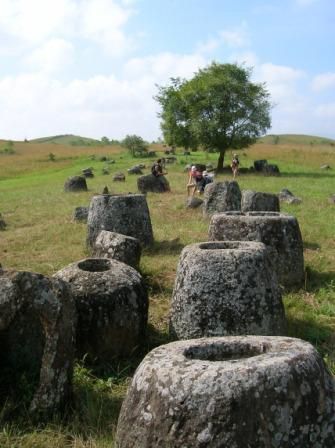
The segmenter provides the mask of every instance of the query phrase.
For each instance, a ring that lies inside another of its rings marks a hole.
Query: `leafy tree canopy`
[[[140,156],[147,152],[148,148],[148,144],[144,141],[142,137],[135,135],[127,135],[122,142],[122,145],[126,148],[127,148],[130,153],[133,157]]]
[[[191,80],[182,80],[178,78],[172,78],[169,86],[158,86],[159,92],[155,98],[160,104],[162,108],[160,115],[162,132],[167,143],[193,149],[200,145],[207,150],[215,150],[220,153],[218,161],[218,171],[223,168],[224,155],[226,150],[244,148],[254,143],[258,137],[262,136],[271,125],[270,114],[271,105],[269,101],[269,94],[264,84],[250,82],[251,69],[234,64],[219,64],[214,62],[204,69],[199,70]]]

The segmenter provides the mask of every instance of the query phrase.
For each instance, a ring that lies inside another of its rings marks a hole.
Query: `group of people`
[[[188,196],[190,195],[194,195],[197,190],[200,194],[204,192],[205,186],[212,182],[213,182],[213,175],[205,170],[201,170],[200,166],[194,165],[193,165],[189,173],[189,177],[187,187],[187,192]]]
[[[201,169],[201,165],[192,165],[189,172],[189,176],[187,186],[187,192],[188,196],[194,196],[195,192],[202,193],[204,192],[205,188],[209,183],[213,182],[214,175],[205,170]],[[169,173],[163,171],[163,159],[159,159],[152,165],[151,172],[153,176],[158,177],[163,176]],[[234,154],[230,165],[232,170],[233,175],[233,179],[235,179],[238,173],[239,167],[240,162],[237,154]]]

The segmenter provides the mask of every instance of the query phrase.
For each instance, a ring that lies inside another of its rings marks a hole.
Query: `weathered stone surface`
[[[83,176],[86,178],[92,178],[94,177],[93,170],[93,169],[89,167],[89,168],[82,169]]]
[[[241,209],[243,212],[252,211],[272,211],[279,212],[280,208],[278,196],[274,194],[260,192],[256,192],[252,190],[243,190],[242,193],[241,205]]]
[[[162,193],[170,191],[170,186],[168,181],[165,176],[159,176],[157,177],[151,174],[143,176],[142,176],[137,179],[137,183],[138,189],[142,194],[148,193],[146,192]]]
[[[18,272],[0,271],[0,348],[2,361],[0,373],[0,382],[9,394],[20,394],[20,387],[25,387],[25,393],[32,391],[31,399],[26,404],[30,412],[43,416],[49,416],[54,413],[62,410],[68,404],[72,394],[72,376],[76,319],[74,302],[69,286],[61,280],[49,278],[42,275],[28,272]],[[21,384],[23,376],[28,384]],[[0,399],[7,399],[1,394]]]
[[[74,211],[73,218],[75,221],[86,222],[87,222],[88,214],[88,207],[80,206],[78,207],[76,207]]]
[[[87,353],[91,360],[110,361],[114,356],[123,357],[129,356],[136,348],[144,342],[147,321],[148,305],[147,293],[140,274],[133,268],[121,262],[104,258],[88,258],[72,264],[57,272],[54,276],[69,282],[74,297],[78,315],[77,336],[77,353],[80,358]]]
[[[204,215],[209,216],[213,214],[225,211],[236,210],[241,210],[241,192],[238,183],[235,181],[225,181],[223,182],[214,182],[209,184],[205,187],[204,196]]]
[[[64,190],[68,192],[83,191],[87,191],[87,186],[85,177],[81,176],[75,176],[68,178],[64,185]]]
[[[7,226],[7,225],[0,212],[0,230],[5,230]]]
[[[277,176],[280,175],[280,171],[278,166],[274,164],[269,164],[265,165],[262,171],[267,175],[273,175]]]
[[[246,241],[260,241],[267,245],[273,249],[274,265],[279,281],[285,287],[297,286],[301,285],[304,279],[303,243],[298,222],[296,218],[287,214],[272,212],[250,212],[246,213],[230,212],[213,215],[209,227],[209,239],[214,241],[219,240],[229,241],[233,240]]]
[[[125,263],[137,269],[139,265],[141,254],[141,246],[139,240],[135,238],[117,233],[103,230],[99,234],[93,246],[93,256],[97,257],[114,259]]]
[[[116,182],[124,182],[126,178],[125,177],[124,173],[120,172],[116,173],[115,173],[113,177],[113,181]]]
[[[257,336],[242,336],[205,339],[175,342],[156,348],[146,356],[136,371],[122,406],[117,428],[116,443],[117,448],[280,448],[333,448],[335,444],[335,389],[334,380],[325,367],[322,358],[309,343],[293,338]]]
[[[142,175],[143,173],[141,167],[137,166],[133,166],[135,167],[132,167],[127,170],[128,174],[133,174]]]
[[[186,208],[192,208],[192,209],[200,207],[203,203],[203,200],[197,197],[193,196],[192,197],[188,197],[186,201]]]
[[[271,254],[264,244],[256,242],[245,242],[233,241],[219,242],[215,241],[188,245],[182,251],[178,265],[170,312],[170,334],[179,339],[187,339],[199,337],[250,334],[276,335],[285,334],[285,315],[279,287],[271,265]]]
[[[283,188],[278,195],[279,200],[282,202],[284,202],[290,204],[299,204],[302,202],[301,198],[295,196],[292,192],[287,189]]]
[[[106,230],[137,238],[144,245],[150,245],[153,241],[153,235],[151,221],[148,207],[146,199],[144,195],[136,194],[129,194],[127,195],[98,195],[93,197],[90,204],[88,216],[88,227],[87,244],[92,247],[97,237],[101,230]]]
[[[268,164],[267,160],[263,159],[264,160],[258,160],[254,161],[254,167],[255,171],[260,172],[262,172],[267,164]]]

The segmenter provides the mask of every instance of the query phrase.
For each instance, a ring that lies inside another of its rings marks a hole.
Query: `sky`
[[[273,105],[271,134],[291,133],[317,135],[335,139],[335,0],[56,0],[0,0],[0,138],[19,140],[62,134],[73,134],[100,139],[105,136],[111,139],[122,139],[128,134],[137,134],[150,141],[160,138],[159,105],[154,99],[158,86],[168,85],[171,77],[191,78],[197,71],[215,61],[219,63],[236,63],[252,68],[252,82],[265,82]]]

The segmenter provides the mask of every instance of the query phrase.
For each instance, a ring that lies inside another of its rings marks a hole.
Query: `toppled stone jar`
[[[72,395],[72,376],[75,341],[74,343],[76,321],[75,306],[69,285],[61,280],[46,277],[42,275],[29,272],[20,272],[0,271],[0,343],[1,351],[0,388],[0,407],[5,411],[4,403],[12,399],[21,403],[21,407],[29,410],[31,414],[39,418],[49,417],[63,410],[68,405]]]
[[[335,386],[333,378],[326,368],[321,357],[309,343],[292,338],[257,336],[242,336],[179,341],[156,348],[146,356],[136,371],[122,406],[117,427],[116,448],[202,448],[206,447],[213,448],[333,448],[335,444]]]
[[[136,238],[144,245],[150,245],[153,241],[153,234],[149,210],[145,196],[140,194],[116,195],[107,194],[105,195],[97,195],[92,198],[89,209],[87,225],[88,229],[87,240],[87,244],[92,247],[101,230],[106,230],[122,234]]]
[[[138,269],[141,255],[141,246],[138,239],[117,233],[103,230],[99,234],[93,246],[93,256],[95,257],[115,259]]]
[[[303,283],[304,275],[303,243],[299,226],[297,219],[293,216],[281,213],[271,212],[250,212],[246,213],[236,212],[224,212],[212,216],[209,227],[209,239],[214,241],[221,240],[228,241],[232,240],[247,241],[261,241],[273,250],[273,265],[278,277],[279,283],[288,288],[294,286],[299,286]]]
[[[278,335],[285,333],[285,315],[280,290],[278,286],[277,279],[271,268],[271,261],[269,252],[264,244],[255,242],[225,241],[227,242],[209,242],[190,245],[185,247],[180,256],[172,299],[170,315],[170,332],[173,337],[180,339],[187,339],[206,336],[217,336],[251,334]]]
[[[77,335],[77,356],[82,357],[88,353],[90,360],[110,361],[114,357],[126,357],[144,342],[146,330],[148,310],[148,299],[141,275],[133,268],[121,262],[105,258],[88,258],[72,264],[57,272],[55,276],[69,282],[75,301],[78,316]]]

